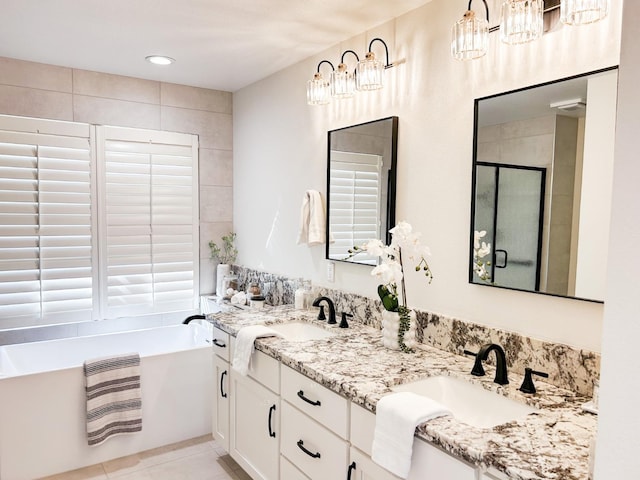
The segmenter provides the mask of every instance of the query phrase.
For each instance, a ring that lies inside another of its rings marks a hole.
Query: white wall
[[[640,188],[640,163],[638,159],[638,134],[640,128],[638,84],[640,84],[640,46],[638,42],[640,27],[637,21],[640,16],[640,1],[625,1],[619,81],[618,107],[610,243],[607,283],[607,301],[604,314],[600,405],[595,480],[638,479],[640,470],[640,416],[637,409],[640,404],[640,389],[637,381],[640,368],[640,358],[638,351],[640,336],[640,283],[637,279],[640,268],[638,249],[640,242]]]
[[[590,79],[588,83],[587,98],[587,111],[585,121],[585,140],[582,173],[581,195],[576,284],[576,296],[584,298],[602,298],[606,288],[607,247],[609,240],[609,231],[613,174],[613,157],[615,138],[617,82],[617,75],[609,74]]]
[[[407,286],[409,306],[599,351],[603,305],[467,284],[474,99],[480,97],[618,64],[621,5],[613,1],[609,20],[581,28],[559,27],[534,44],[511,47],[500,45],[498,33],[492,34],[490,51],[486,58],[464,64],[451,59],[449,48],[451,25],[463,15],[465,5],[447,0],[436,0],[391,22],[341,43],[323,54],[287,68],[234,94],[234,227],[238,234],[239,263],[252,267],[312,279],[314,283],[374,297],[376,285],[367,267],[337,263],[335,284],[327,283],[324,247],[296,246],[300,203],[305,189],[325,191],[327,130],[398,114],[399,118],[397,220],[408,220],[432,248],[432,264],[435,280],[427,287],[421,275],[410,272]],[[406,59],[406,63],[386,72],[387,86],[381,91],[368,93],[324,107],[307,107],[305,97],[306,81],[311,78],[319,61],[325,58],[335,62],[346,48],[362,54],[374,35],[387,40],[392,60]],[[495,19],[498,15],[497,0],[489,2]]]

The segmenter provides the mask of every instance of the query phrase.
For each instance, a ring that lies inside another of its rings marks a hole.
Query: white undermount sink
[[[325,339],[335,335],[335,333],[328,330],[306,322],[294,322],[289,323],[269,325],[269,327],[282,335],[285,340],[292,341],[301,341]]]
[[[494,392],[489,391],[480,386],[457,378],[446,376],[434,376],[410,383],[391,387],[394,392],[412,392],[429,398],[436,401],[450,410],[454,418],[471,426],[479,428],[489,428],[512,421],[524,419],[528,414],[538,411],[533,407],[516,401]]]

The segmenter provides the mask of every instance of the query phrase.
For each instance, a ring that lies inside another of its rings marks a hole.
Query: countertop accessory
[[[525,370],[525,375],[521,387],[518,389],[524,393],[532,394],[536,394],[536,389],[532,379],[532,375],[536,375],[542,377],[547,378],[550,376],[546,373],[533,370],[528,367]]]
[[[265,297],[263,296],[259,295],[257,296],[253,296],[250,301],[250,304],[251,308],[259,310],[264,309],[265,303]]]
[[[372,460],[401,478],[407,478],[410,470],[415,428],[426,421],[445,415],[449,415],[450,411],[437,402],[426,397],[409,392],[399,392],[381,397],[376,406],[376,417],[372,450]]]

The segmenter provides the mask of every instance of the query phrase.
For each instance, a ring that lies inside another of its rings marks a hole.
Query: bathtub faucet
[[[206,316],[204,315],[199,314],[197,315],[193,315],[186,318],[182,323],[186,325],[187,324],[188,324],[193,320],[201,320],[206,318]]]

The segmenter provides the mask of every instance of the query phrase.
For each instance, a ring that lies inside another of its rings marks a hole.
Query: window
[[[198,276],[197,136],[93,126],[85,124],[0,115],[0,329],[194,309],[197,304]]]
[[[382,162],[382,157],[378,155],[332,151],[331,158],[330,182],[331,186],[330,200],[331,210],[331,241],[329,247],[329,258],[342,259],[337,257],[351,247],[361,245],[373,238],[380,238],[379,229],[381,188],[380,181]],[[363,253],[358,255],[359,263],[376,264],[378,259]]]

